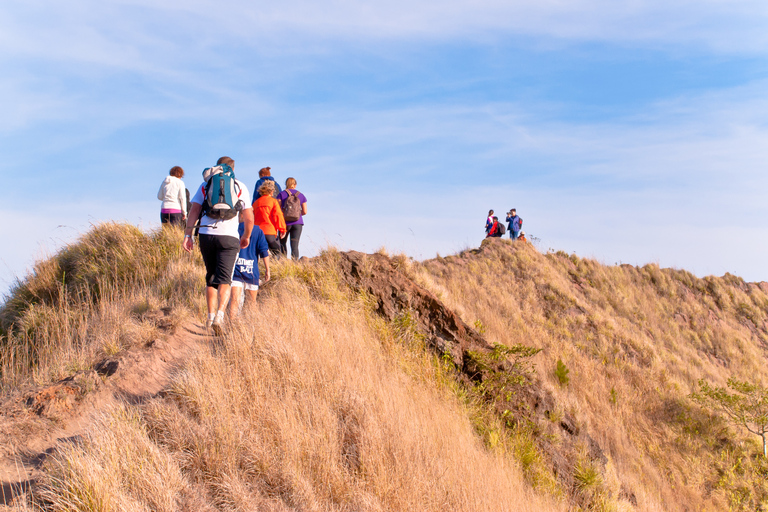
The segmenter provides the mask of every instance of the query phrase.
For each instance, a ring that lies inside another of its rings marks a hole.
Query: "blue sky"
[[[323,2],[287,1],[279,3],[193,0],[156,3],[143,0],[46,2],[6,0],[0,8],[0,95],[0,144],[7,190],[0,210],[9,221],[0,226],[0,292],[39,259],[102,220],[125,220],[149,229],[159,226],[156,190],[171,165],[184,166],[188,188],[198,185],[199,172],[223,154],[235,158],[237,176],[252,186],[260,167],[270,165],[278,181],[294,175],[310,201],[302,247],[309,256],[328,244],[368,251],[384,246],[422,259],[480,244],[486,210],[516,207],[542,250],[560,249],[609,263],[656,264],[688,269],[699,275],[734,273],[751,280],[768,280],[768,174],[763,170],[768,158],[768,3],[761,1],[521,1]]]

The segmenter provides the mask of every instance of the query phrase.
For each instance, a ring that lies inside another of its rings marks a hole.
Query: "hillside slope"
[[[4,450],[18,464],[39,463],[29,487],[8,485],[14,508],[53,510],[563,510],[563,503],[530,490],[514,460],[486,447],[451,388],[450,378],[404,316],[390,322],[377,314],[370,296],[350,290],[339,267],[341,255],[333,250],[307,264],[285,262],[275,268],[275,281],[264,290],[258,306],[221,339],[209,338],[208,350],[199,351],[170,373],[170,383],[158,393],[93,409],[88,427],[44,452],[32,453],[35,439],[57,432],[72,410],[82,416],[92,397],[115,379],[123,378],[124,358],[156,351],[157,340],[183,335],[202,310],[202,270],[199,259],[178,251],[179,232],[165,231],[144,235],[128,225],[102,225],[57,256],[38,265],[35,274],[18,287],[2,313],[4,402],[2,422]],[[34,399],[55,383],[78,382],[73,397],[49,393],[46,405],[38,408]],[[115,373],[91,371],[105,360],[118,362]]]
[[[755,440],[696,407],[688,398],[701,378],[722,387],[729,376],[764,385],[768,382],[766,351],[768,347],[768,283],[747,283],[733,275],[700,279],[683,270],[662,269],[653,264],[638,268],[627,265],[609,266],[563,253],[540,254],[532,246],[493,240],[477,250],[429,261],[416,267],[417,279],[469,323],[477,322],[489,341],[505,344],[522,343],[543,349],[535,358],[541,385],[551,392],[561,413],[569,413],[598,443],[606,458],[603,483],[622,488],[644,510],[688,510],[765,509],[768,489],[764,482],[768,467]],[[569,370],[569,383],[563,387],[554,372],[559,359]],[[560,439],[552,440],[556,451]]]
[[[532,246],[489,239],[479,249],[419,263],[398,255],[327,252],[305,263],[280,262],[256,306],[221,339],[200,337],[195,324],[204,307],[200,256],[182,253],[173,229],[144,234],[130,225],[102,224],[54,257],[36,265],[35,273],[17,287],[1,312],[2,453],[6,463],[25,466],[33,477],[3,482],[16,508],[44,510],[691,510],[760,509],[768,496],[763,480],[768,468],[755,441],[688,400],[701,378],[721,386],[729,376],[766,383],[763,348],[768,340],[768,284],[748,284],[733,276],[700,279],[684,271],[648,267],[610,267],[562,253],[539,254]],[[142,372],[161,384],[134,396],[122,385]],[[77,441],[47,444],[76,416],[85,426],[72,433]],[[554,374],[559,359],[569,371],[567,384]]]

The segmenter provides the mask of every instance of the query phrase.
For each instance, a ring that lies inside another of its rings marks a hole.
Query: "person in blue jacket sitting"
[[[254,307],[260,285],[270,280],[269,247],[264,233],[258,226],[254,226],[248,247],[240,250],[235,265],[232,280],[230,306],[230,318],[236,318],[240,313],[247,294],[250,307]],[[264,262],[265,270],[265,276],[263,280],[260,279],[259,264],[260,257]],[[242,221],[239,226],[239,232],[241,237],[245,229]]]

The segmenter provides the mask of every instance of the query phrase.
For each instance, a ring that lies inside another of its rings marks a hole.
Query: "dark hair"
[[[182,167],[178,166],[175,166],[170,169],[169,175],[179,178],[182,178],[184,175],[184,171]]]
[[[235,164],[234,160],[229,157],[225,156],[223,156],[218,159],[217,164],[218,165],[225,164],[229,166],[230,168],[234,169]]]
[[[495,211],[491,209],[490,211],[489,209],[488,216],[491,216],[494,212]]]

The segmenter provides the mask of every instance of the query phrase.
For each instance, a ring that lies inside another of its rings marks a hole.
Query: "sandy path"
[[[144,346],[135,347],[100,362],[93,369],[78,373],[47,387],[24,390],[11,397],[0,397],[0,510],[12,510],[10,506],[16,497],[26,492],[39,475],[41,466],[47,457],[61,444],[75,440],[92,424],[95,417],[119,402],[137,404],[155,396],[167,387],[184,362],[210,347],[212,340],[201,323],[186,321],[165,337],[156,339]]]

